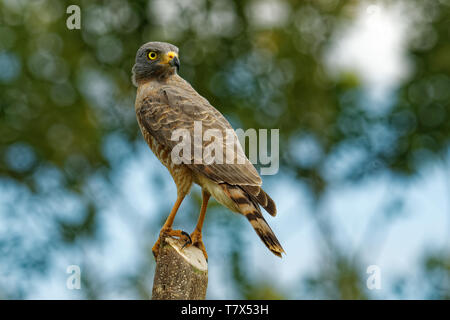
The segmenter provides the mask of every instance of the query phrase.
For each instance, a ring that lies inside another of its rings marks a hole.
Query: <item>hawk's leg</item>
[[[202,250],[207,261],[208,261],[208,257],[204,244],[202,240],[202,228],[207,208],[208,202],[210,198],[210,194],[206,191],[202,189],[202,204],[201,208],[200,213],[196,227],[193,233],[191,234],[192,244]]]
[[[179,230],[172,230],[172,226],[177,212],[185,196],[179,196],[176,201],[167,219],[160,232],[159,238],[155,244],[152,249],[153,254],[156,260],[159,250],[162,236],[173,236],[178,237],[185,240],[186,244],[192,243],[191,237],[186,232]]]

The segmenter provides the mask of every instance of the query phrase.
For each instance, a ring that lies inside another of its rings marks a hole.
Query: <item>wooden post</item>
[[[157,259],[153,286],[152,295],[152,300],[205,300],[208,278],[207,262],[201,250],[193,246],[186,247],[182,249],[184,242],[170,237],[167,237],[161,240],[160,252]]]

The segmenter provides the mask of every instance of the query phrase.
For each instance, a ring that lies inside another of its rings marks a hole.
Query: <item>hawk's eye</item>
[[[152,51],[148,53],[148,58],[151,60],[155,60],[157,57],[157,53],[153,51]]]

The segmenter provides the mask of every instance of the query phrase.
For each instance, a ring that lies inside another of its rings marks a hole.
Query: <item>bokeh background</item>
[[[151,293],[155,263],[150,250],[177,194],[169,174],[146,146],[137,126],[134,110],[135,89],[129,81],[136,51],[145,41],[168,41],[180,47],[181,75],[229,119],[234,128],[280,128],[280,169],[277,175],[263,177],[264,187],[278,204],[278,217],[268,219],[288,254],[281,260],[271,254],[262,244],[246,220],[211,202],[204,229],[204,239],[209,255],[209,299],[450,299],[450,0],[405,1],[276,0],[191,0],[125,1],[0,0],[0,299],[148,299]],[[190,232],[194,228],[200,204],[199,187],[195,187],[179,212],[174,226]],[[81,7],[81,30],[68,30],[66,8],[73,3]],[[81,266],[81,290],[66,289],[68,265]],[[368,266],[377,265],[381,273],[381,289],[371,290],[366,286]]]

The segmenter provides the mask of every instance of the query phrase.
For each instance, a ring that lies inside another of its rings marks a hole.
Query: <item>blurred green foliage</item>
[[[36,243],[36,262],[23,268],[46,271],[45,261],[52,250],[64,245],[76,246],[81,241],[96,241],[100,192],[92,191],[88,186],[94,177],[109,185],[112,163],[133,155],[142,139],[135,120],[134,105],[135,89],[130,82],[130,72],[136,51],[142,43],[152,40],[171,42],[180,48],[181,74],[238,128],[280,128],[281,168],[307,184],[318,202],[332,179],[354,181],[386,170],[408,176],[414,175],[423,164],[440,158],[448,149],[450,138],[450,7],[447,1],[430,0],[425,4],[428,16],[418,28],[424,32],[410,42],[409,55],[414,66],[412,75],[395,93],[394,104],[381,114],[375,114],[362,106],[363,91],[355,74],[343,74],[337,79],[328,74],[322,59],[333,33],[339,26],[352,21],[358,1],[323,0],[309,1],[282,1],[268,9],[258,1],[136,1],[114,0],[110,1],[2,0],[0,6],[0,181],[23,189],[27,196],[45,200],[57,191],[77,203],[75,211],[82,218],[70,219],[53,214],[59,208],[50,207],[42,219],[54,219],[57,228],[48,234],[48,240]],[[314,298],[369,298],[361,285],[362,274],[357,261],[335,246],[329,236],[327,220],[318,217],[317,222],[328,247],[324,252],[327,267],[303,282]],[[250,281],[242,270],[243,258],[239,248],[231,248],[232,275],[236,289],[243,298],[289,298],[288,294],[279,292],[268,284]],[[354,151],[361,155],[345,175],[337,177],[328,174],[327,165],[336,154]],[[142,299],[148,296],[146,268],[142,268],[125,280]],[[81,30],[67,30],[65,10],[72,3],[82,7]],[[426,260],[426,270],[436,278],[449,273],[448,263],[438,257]],[[294,145],[304,138],[314,144],[315,156],[302,162]],[[114,133],[125,139],[128,149],[117,147],[110,157],[104,145]],[[0,234],[0,252],[12,254],[12,236]],[[11,266],[32,261],[29,255],[16,254],[15,258],[2,258]],[[88,285],[88,297],[102,297],[102,285]],[[7,297],[23,297],[27,294],[19,290],[3,294]],[[18,252],[33,251],[33,247],[25,249],[16,234]],[[375,128],[381,128],[389,135],[376,136]],[[438,297],[449,298],[448,291]],[[269,15],[260,14],[262,10],[269,10]],[[47,181],[55,181],[49,188]],[[425,5],[417,1],[418,8]]]

